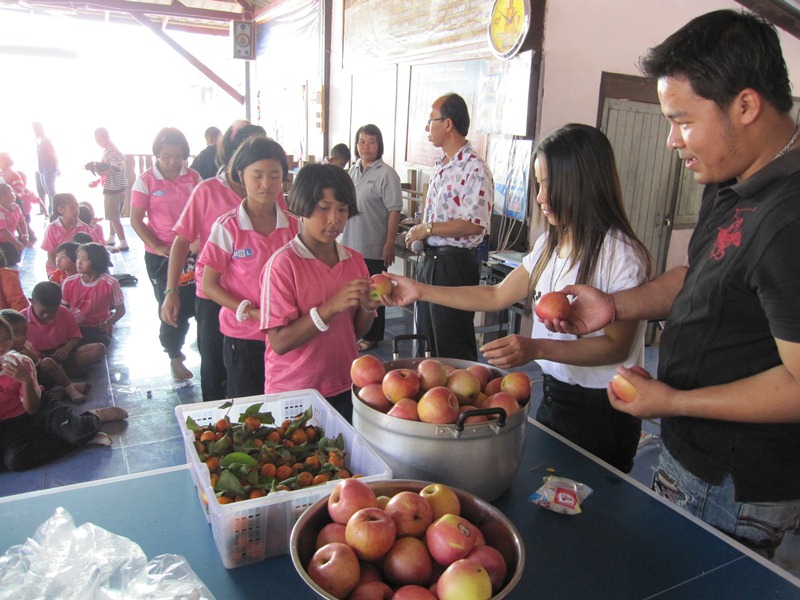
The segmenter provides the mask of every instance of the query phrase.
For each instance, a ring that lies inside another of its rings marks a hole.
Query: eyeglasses
[[[427,121],[427,126],[430,127],[431,123],[435,121],[443,121],[447,119],[447,117],[443,117],[439,118],[429,118]]]

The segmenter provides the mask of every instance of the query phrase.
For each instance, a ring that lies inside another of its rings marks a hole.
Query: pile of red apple
[[[441,484],[430,484],[419,492],[401,491],[391,497],[377,497],[371,487],[359,479],[348,479],[339,484],[328,498],[328,513],[333,522],[324,526],[318,533],[315,552],[306,567],[307,574],[318,586],[336,598],[353,600],[378,599],[409,600],[488,600],[504,586],[508,570],[503,555],[495,548],[487,545],[479,528],[460,515],[461,507],[458,495],[450,488]]]
[[[436,424],[454,424],[463,411],[481,408],[503,408],[509,417],[526,405],[530,398],[531,381],[528,375],[522,372],[512,372],[502,377],[494,377],[493,371],[485,365],[476,364],[463,369],[456,369],[436,359],[426,359],[420,362],[416,369],[402,368],[386,371],[383,363],[375,356],[367,354],[356,359],[351,366],[351,378],[357,389],[358,398],[373,409],[397,418]],[[466,419],[466,423],[486,421],[494,417],[483,415],[474,415]]]

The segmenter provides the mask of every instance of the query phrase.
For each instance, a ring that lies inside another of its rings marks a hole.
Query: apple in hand
[[[411,585],[425,585],[429,584],[433,571],[433,562],[424,541],[414,537],[399,537],[383,559],[383,569],[386,579],[394,586]]]
[[[345,536],[345,525],[337,523],[328,523],[319,532],[316,539],[316,550],[330,543],[336,542],[341,543],[346,543]]]
[[[481,391],[480,381],[472,373],[465,369],[457,369],[450,374],[447,379],[446,387],[452,391],[458,399],[459,404],[472,404]]]
[[[430,525],[426,532],[426,540],[430,554],[440,565],[447,566],[458,560],[465,558],[474,548],[476,541],[476,536],[472,524],[462,517],[452,514],[445,514]]]
[[[377,274],[372,276],[371,277],[371,283],[369,293],[369,299],[375,302],[380,302],[382,297],[391,295],[392,289],[392,283],[389,278],[381,274]]]
[[[418,412],[418,402],[409,398],[404,398],[400,400],[389,410],[387,414],[394,417],[418,422],[420,419]]]
[[[469,559],[462,559],[452,563],[439,578],[436,589],[439,600],[489,600],[492,596],[492,589],[490,577],[486,570],[479,562]]]
[[[610,382],[613,393],[622,401],[629,402],[633,401],[637,393],[635,386],[621,375],[619,374],[615,374]],[[629,368],[637,374],[652,380],[652,376],[644,369],[637,365]]]
[[[439,386],[431,389],[424,393],[417,404],[417,408],[420,420],[427,423],[440,424],[448,424],[455,423],[459,413],[459,403],[457,397],[449,388]]]
[[[420,381],[420,390],[424,392],[434,387],[443,386],[447,383],[447,372],[443,363],[435,359],[424,359],[417,367],[417,371]]]
[[[507,574],[507,566],[502,555],[496,548],[486,545],[476,545],[471,552],[467,555],[467,559],[475,560],[482,565],[489,575],[492,587],[492,591],[495,595],[501,589],[505,581]]]
[[[366,561],[372,561],[382,558],[394,545],[396,537],[396,527],[392,517],[376,507],[362,509],[353,514],[347,523],[345,533],[347,545],[351,547],[359,559]]]
[[[415,371],[410,369],[401,368],[389,371],[384,377],[382,381],[382,389],[388,400],[394,404],[403,398],[416,398],[419,391],[420,385],[419,377]]]
[[[417,493],[409,491],[403,491],[396,494],[390,499],[385,508],[385,512],[391,516],[395,522],[398,537],[410,536],[419,538],[423,536],[428,527],[433,521],[433,511],[430,505]]]
[[[351,379],[356,387],[362,388],[371,383],[380,383],[385,375],[385,368],[382,362],[374,355],[366,354],[354,360],[350,370]]]
[[[500,386],[500,391],[510,394],[522,405],[526,404],[530,397],[531,391],[531,379],[526,373],[519,371],[512,371],[502,378]]]
[[[340,543],[330,543],[317,550],[310,560],[306,570],[310,578],[325,591],[336,598],[345,598],[357,587],[360,576],[360,567],[358,559],[353,551],[348,545]]]
[[[377,499],[375,493],[369,485],[360,479],[356,478],[347,478],[336,485],[328,499],[328,514],[335,523],[346,525],[353,514],[364,508],[377,508]]]
[[[567,294],[553,291],[543,294],[536,303],[534,311],[537,317],[543,320],[547,320],[551,321],[558,320],[564,320],[568,318],[570,313],[570,303]]]
[[[392,403],[388,400],[383,392],[381,383],[370,383],[360,389],[357,395],[361,399],[363,403],[380,412],[386,413],[393,407]]]
[[[449,487],[440,483],[432,483],[423,488],[419,494],[431,507],[433,511],[433,519],[436,520],[446,514],[460,515],[460,501],[457,494]]]

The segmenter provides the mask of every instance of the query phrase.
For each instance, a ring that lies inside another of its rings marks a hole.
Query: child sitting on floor
[[[110,342],[114,324],[122,318],[126,312],[123,294],[118,281],[109,274],[110,258],[105,247],[97,243],[88,243],[80,246],[77,252],[77,274],[67,278],[62,285],[64,304],[69,307],[80,327],[85,343],[100,342],[107,346]]]
[[[15,201],[16,198],[14,190],[8,183],[0,183],[0,242],[14,247],[17,252],[21,252],[24,247],[28,242],[28,232],[24,217],[19,206]]]
[[[19,471],[36,467],[52,461],[87,443],[111,446],[111,439],[107,434],[99,432],[101,423],[126,419],[128,415],[124,409],[117,407],[108,407],[91,410],[77,415],[67,406],[42,397],[42,392],[36,380],[36,369],[31,359],[12,350],[12,331],[10,325],[0,316],[0,405],[0,456],[5,467],[10,470]]]
[[[8,268],[6,261],[5,255],[0,248],[0,309],[10,308],[20,310],[26,309],[29,303],[22,289],[20,279],[20,275],[17,269]]]
[[[94,241],[99,242],[92,228],[79,220],[79,211],[78,202],[74,195],[66,193],[60,193],[53,196],[53,214],[59,215],[46,228],[41,246],[47,253],[48,257],[46,266],[48,277],[55,269],[55,253],[58,246],[65,241],[71,241],[74,235],[79,232],[88,233]]]
[[[61,287],[50,281],[37,283],[34,287],[30,298],[31,306],[21,312],[26,317],[28,324],[28,339],[39,354],[51,357],[71,374],[95,364],[105,358],[106,350],[102,343],[81,343],[83,338],[74,316],[69,309],[61,305],[62,293]]]
[[[91,203],[87,201],[81,201],[79,204],[79,217],[81,221],[88,225],[94,230],[98,242],[104,245],[105,238],[100,222],[104,219],[95,217],[94,209]]]
[[[77,250],[81,244],[73,241],[61,243],[56,249],[55,260],[56,270],[50,275],[49,280],[61,286],[66,278],[77,273],[76,260],[77,262]]]
[[[85,401],[86,395],[91,388],[91,384],[87,382],[72,382],[64,370],[56,361],[49,357],[42,357],[27,339],[28,322],[25,316],[18,311],[11,309],[2,309],[0,313],[0,318],[4,318],[12,330],[12,350],[29,357],[33,362],[37,370],[39,384],[44,388],[52,391],[53,385],[59,385],[72,403],[78,404]]]

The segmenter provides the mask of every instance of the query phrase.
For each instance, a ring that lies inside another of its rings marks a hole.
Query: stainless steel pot
[[[363,403],[357,395],[358,390],[354,385],[352,390],[353,410],[353,426],[374,448],[391,469],[395,478],[423,480],[443,483],[472,493],[490,502],[503,494],[510,485],[521,462],[524,450],[528,404],[520,411],[508,417],[502,409],[492,409],[500,417],[495,421],[463,425],[463,418],[453,425],[440,425],[404,420],[384,414]],[[395,359],[385,363],[386,371],[401,368],[415,369],[424,358]],[[480,363],[456,359],[438,358],[442,363],[461,369]],[[393,355],[397,356],[397,341],[410,336],[397,336]],[[506,371],[492,369],[497,376],[506,375]]]

